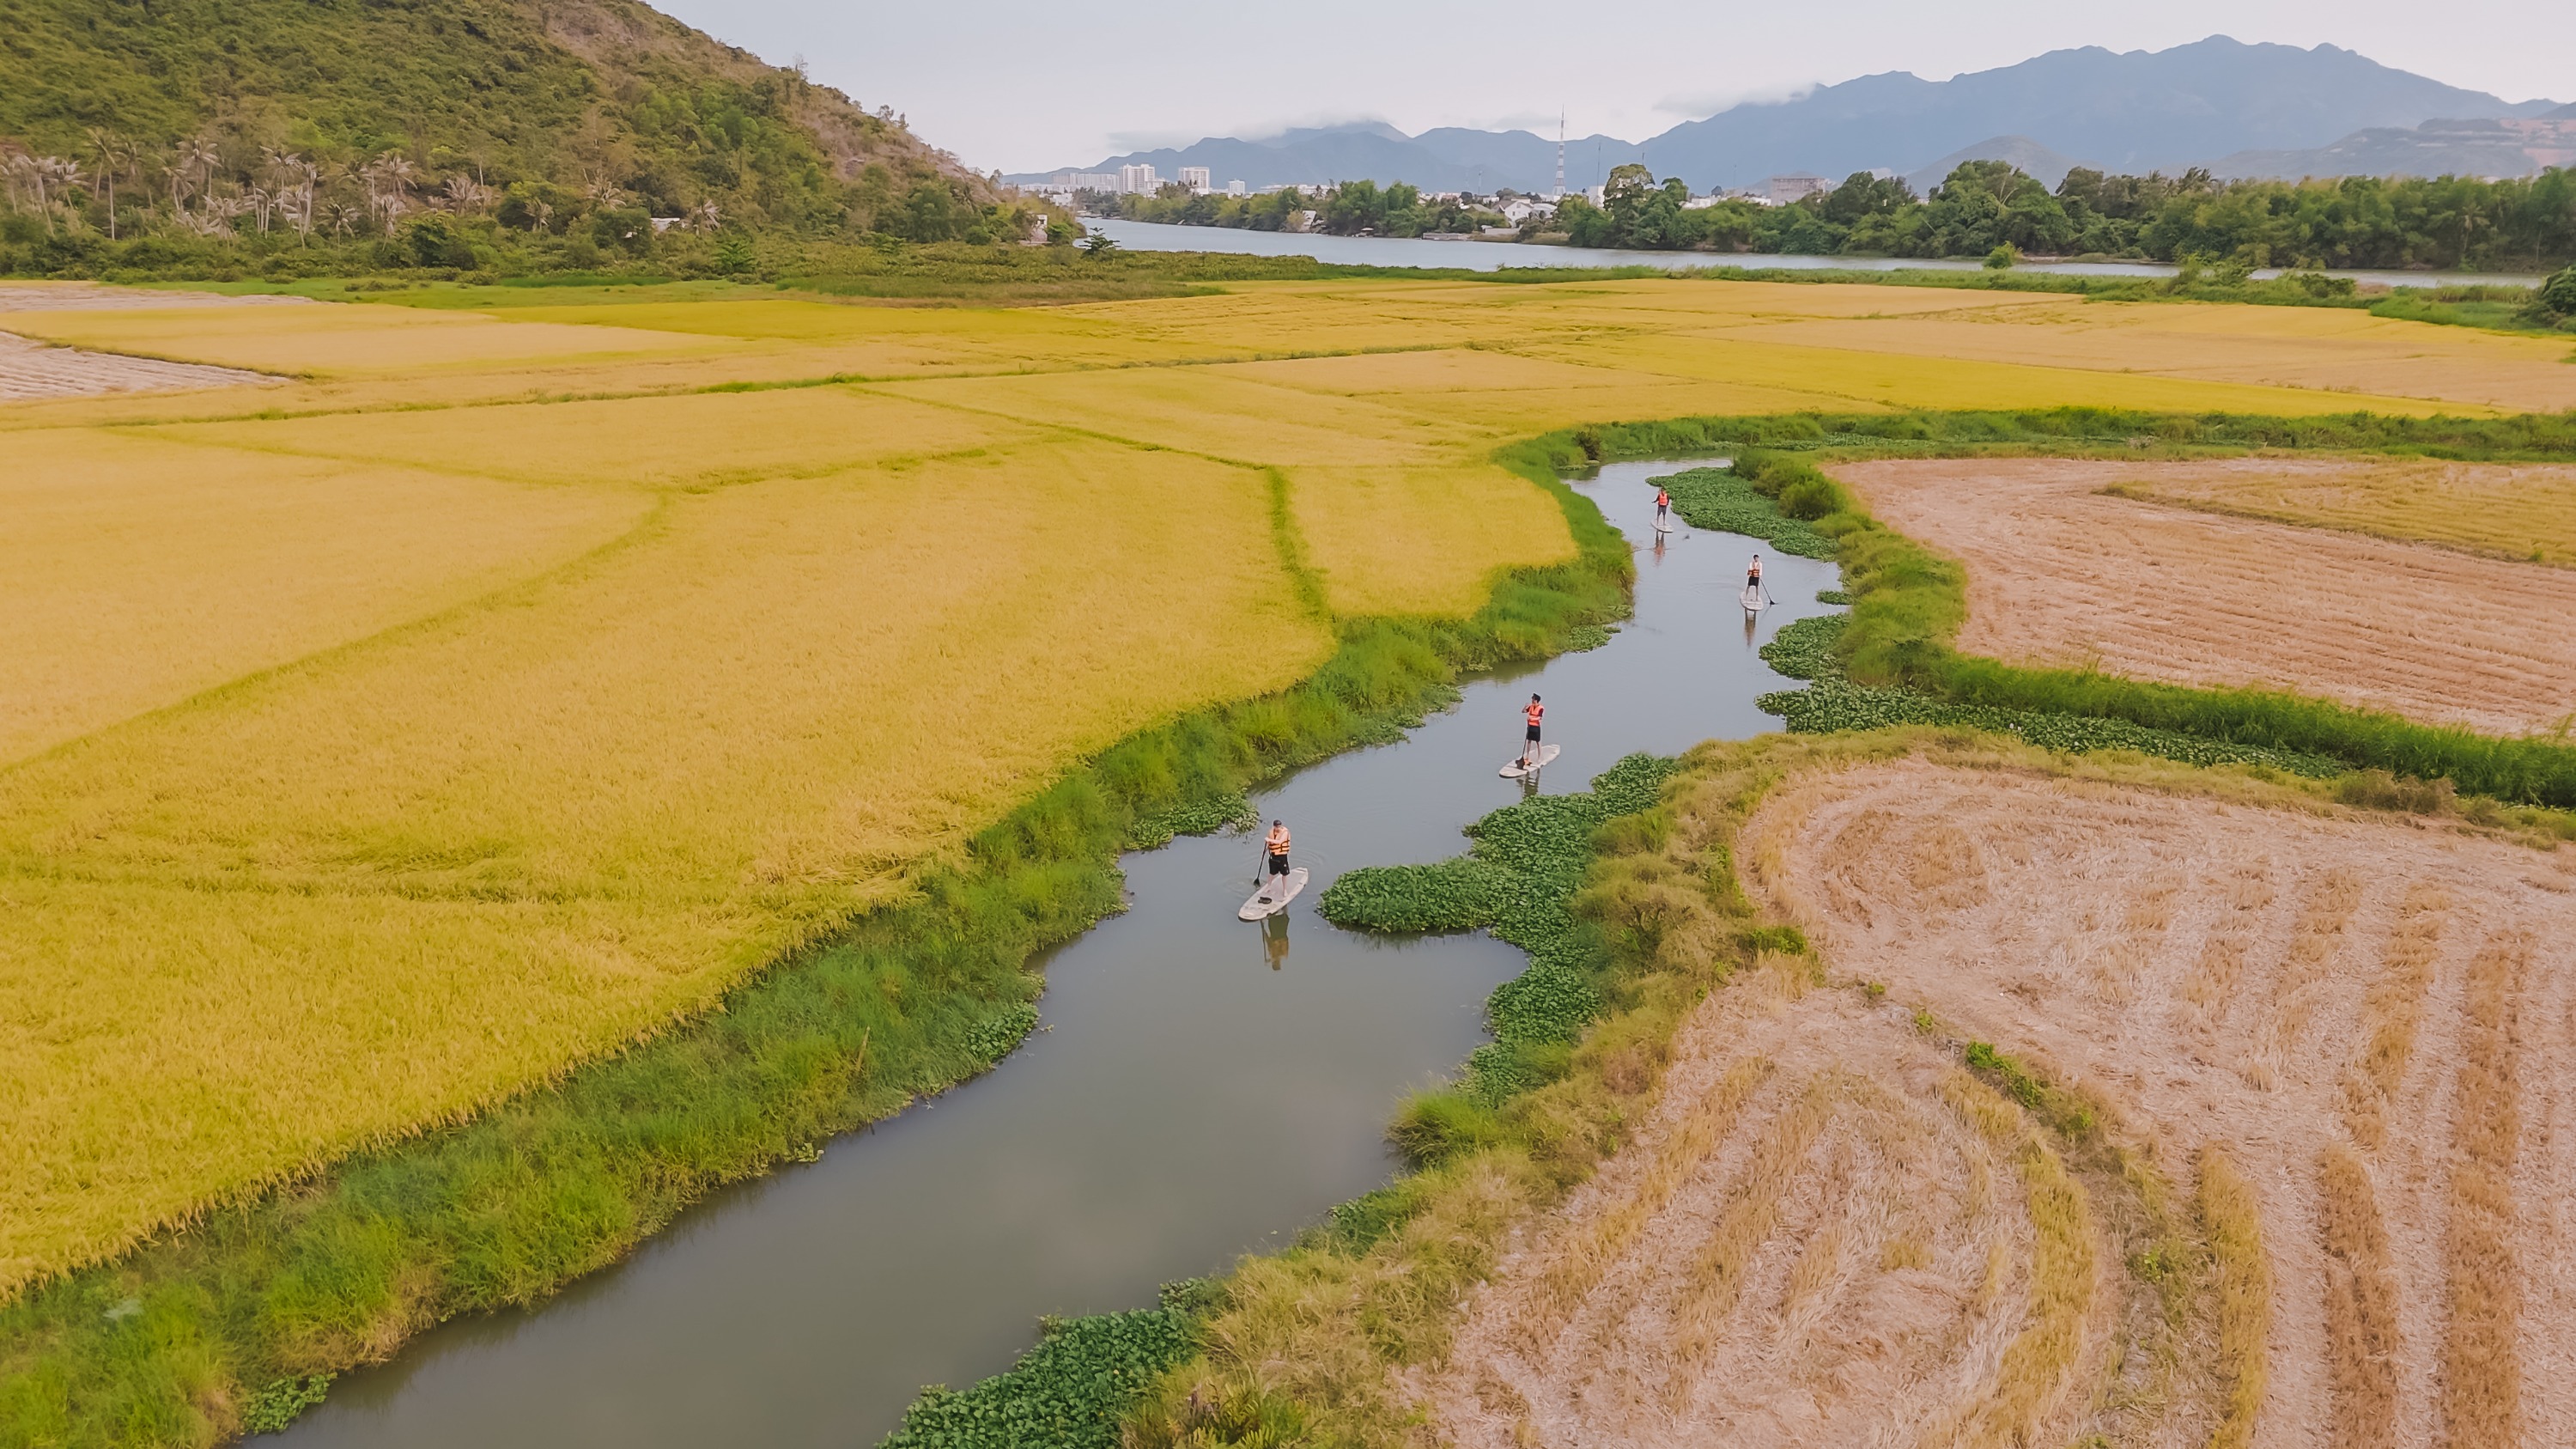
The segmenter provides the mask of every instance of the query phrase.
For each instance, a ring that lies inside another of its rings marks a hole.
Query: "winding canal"
[[[1495,770],[1518,749],[1520,701],[1545,694],[1550,738],[1564,748],[1540,788],[1568,792],[1630,751],[1677,752],[1707,737],[1743,738],[1776,726],[1752,701],[1779,683],[1754,650],[1834,583],[1833,565],[1782,556],[1765,560],[1778,606],[1749,628],[1735,601],[1751,540],[1684,529],[1663,546],[1640,545],[1635,617],[1606,646],[1467,685],[1462,703],[1395,744],[1340,756],[1279,782],[1257,799],[1262,815],[1286,818],[1315,880],[1287,917],[1263,928],[1234,919],[1254,865],[1249,837],[1185,838],[1123,861],[1132,906],[1051,955],[1040,1032],[986,1076],[829,1146],[821,1159],[742,1186],[698,1207],[617,1267],[588,1278],[536,1311],[459,1321],[420,1337],[388,1365],[347,1376],[280,1440],[301,1449],[556,1449],[570,1444],[693,1449],[720,1442],[855,1449],[891,1430],[922,1384],[964,1385],[1000,1370],[1034,1340],[1037,1318],[1150,1306],[1159,1282],[1220,1270],[1238,1253],[1270,1247],[1397,1170],[1382,1133],[1402,1094],[1454,1067],[1482,1040],[1481,1001],[1524,964],[1519,952],[1481,934],[1394,942],[1334,928],[1314,908],[1336,874],[1353,866],[1440,860],[1463,849],[1460,827],[1518,796]],[[1632,541],[1651,539],[1651,477],[1676,464],[1621,464],[1582,486]]]

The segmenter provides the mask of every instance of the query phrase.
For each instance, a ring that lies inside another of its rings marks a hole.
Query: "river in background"
[[[1334,928],[1314,908],[1338,872],[1359,865],[1439,861],[1466,847],[1459,828],[1522,794],[1496,770],[1520,748],[1520,706],[1534,690],[1547,696],[1548,738],[1564,748],[1538,788],[1571,792],[1630,751],[1677,753],[1704,738],[1743,738],[1777,727],[1752,701],[1781,683],[1754,651],[1837,581],[1833,564],[1775,556],[1765,572],[1780,605],[1750,624],[1735,601],[1752,540],[1688,529],[1639,552],[1635,615],[1605,646],[1466,685],[1461,703],[1395,744],[1342,755],[1281,781],[1256,797],[1262,816],[1286,818],[1313,881],[1288,914],[1264,926],[1237,921],[1257,849],[1247,834],[1185,839],[1122,860],[1131,907],[1050,955],[1040,1031],[987,1075],[828,1146],[822,1158],[717,1195],[632,1254],[534,1311],[464,1319],[421,1336],[386,1366],[349,1374],[281,1439],[299,1449],[559,1449],[566,1444],[681,1449],[736,1442],[772,1449],[861,1449],[892,1429],[923,1384],[962,1386],[1003,1369],[1034,1340],[1037,1318],[1151,1307],[1158,1283],[1222,1270],[1237,1254],[1271,1248],[1398,1170],[1383,1133],[1404,1094],[1449,1072],[1483,1039],[1482,1000],[1526,964],[1521,952],[1482,934],[1394,940]],[[1651,538],[1648,479],[1669,464],[1616,464],[1582,487],[1630,539]]]
[[[1325,262],[1389,267],[1446,268],[1493,271],[1509,267],[1656,267],[1677,271],[1721,267],[1879,271],[1914,269],[1976,272],[1983,264],[1973,259],[1926,259],[1623,250],[1469,240],[1351,237],[1188,226],[1085,217],[1083,224],[1132,250],[1212,252],[1269,256],[1309,256]],[[2328,273],[2364,285],[2425,288],[2466,284],[2537,286],[2541,277],[2525,274],[2339,270]],[[2025,262],[2015,270],[2084,276],[2161,278],[2175,275],[2175,266],[2150,262]],[[2253,272],[2256,279],[2279,276],[2279,268]]]

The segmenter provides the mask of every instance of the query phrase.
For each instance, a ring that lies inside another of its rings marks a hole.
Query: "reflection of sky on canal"
[[[1518,952],[1482,936],[1391,940],[1343,932],[1314,914],[1334,876],[1356,865],[1444,859],[1464,847],[1459,826],[1521,794],[1495,772],[1520,746],[1520,706],[1534,689],[1548,698],[1548,738],[1564,748],[1540,788],[1577,791],[1621,755],[1772,728],[1751,699],[1782,682],[1754,658],[1734,595],[1750,542],[1687,530],[1639,557],[1638,614],[1606,647],[1467,685],[1459,709],[1432,718],[1405,743],[1345,755],[1297,774],[1257,798],[1262,818],[1288,819],[1313,881],[1286,914],[1258,926],[1234,918],[1252,883],[1256,836],[1186,839],[1124,861],[1132,907],[1052,955],[1041,1031],[992,1074],[829,1148],[823,1160],[726,1193],[540,1311],[464,1321],[433,1332],[384,1368],[349,1376],[286,1437],[304,1446],[833,1445],[872,1443],[924,1382],[963,1384],[1001,1369],[1030,1341],[1036,1317],[1146,1306],[1157,1282],[1220,1269],[1238,1252],[1273,1245],[1394,1170],[1381,1132],[1403,1092],[1453,1068],[1482,1038],[1482,998],[1524,964]],[[1651,475],[1672,465],[1618,465],[1585,488],[1632,538],[1650,538]],[[1830,565],[1780,558],[1760,640],[1834,582]]]

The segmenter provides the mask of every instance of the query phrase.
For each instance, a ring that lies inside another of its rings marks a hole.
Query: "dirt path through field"
[[[1957,644],[1967,652],[2052,664],[2093,664],[2124,675],[2192,684],[2263,684],[2506,735],[2550,728],[2576,708],[2576,571],[2481,558],[2448,549],[2162,506],[2099,493],[2116,482],[2159,488],[2160,470],[2208,467],[2055,458],[1852,462],[1833,470],[1886,523],[1967,564],[1969,615]]]

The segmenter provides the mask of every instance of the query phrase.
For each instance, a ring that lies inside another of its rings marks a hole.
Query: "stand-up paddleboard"
[[[1669,533],[1673,531],[1675,524],[1672,516],[1668,514],[1657,519],[1653,526],[1655,532],[1660,535]]]
[[[1501,777],[1517,779],[1537,774],[1548,763],[1557,757],[1560,752],[1559,747],[1553,744],[1542,744],[1531,763],[1524,767],[1518,756],[1499,770]]]
[[[1309,870],[1301,867],[1292,869],[1285,878],[1266,875],[1261,888],[1241,906],[1238,918],[1248,921],[1259,920],[1278,913],[1301,892],[1309,878]]]
[[[1763,591],[1758,584],[1748,583],[1740,593],[1740,601],[1744,609],[1749,613],[1757,613],[1766,607],[1767,601]]]

